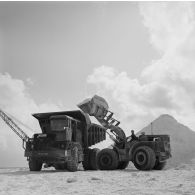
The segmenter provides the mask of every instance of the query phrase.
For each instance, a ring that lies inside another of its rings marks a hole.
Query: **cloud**
[[[170,53],[171,52],[178,49],[181,45],[186,42],[186,38],[188,38],[194,29],[194,13],[192,8],[193,4],[189,2],[168,2],[170,3],[164,2],[149,2],[145,3],[139,3],[140,12],[143,17],[144,25],[148,28],[150,35],[150,40],[152,44],[157,50]]]
[[[60,110],[60,105],[55,104],[50,101],[49,100],[45,102],[40,104],[36,103],[32,96],[30,95],[28,91],[28,85],[30,80],[31,82],[31,79],[27,78],[27,84],[23,81],[19,79],[13,78],[10,74],[6,73],[4,74],[0,73],[0,108],[4,111],[10,114],[13,119],[30,137],[36,132],[40,132],[40,129],[37,120],[32,117],[31,113],[41,112],[52,111],[56,111]],[[1,136],[0,141],[0,145],[4,147],[4,150],[7,145],[9,144],[6,143],[10,140],[10,136],[12,137],[16,136],[7,126],[0,118]],[[31,130],[27,129],[25,126],[18,122],[18,120],[25,124],[31,128]],[[30,86],[34,83],[30,82]]]
[[[2,136],[0,136],[0,150],[5,150],[7,148],[7,144],[5,138]]]
[[[95,69],[92,74],[88,76],[87,81],[90,84],[96,86],[96,92],[101,95],[107,98],[112,108],[121,120],[128,133],[128,128],[135,128],[138,130],[148,123],[160,114],[167,113],[172,115],[184,124],[188,125],[195,130],[194,113],[195,115],[195,67],[194,65],[195,59],[194,55],[195,51],[195,29],[194,4],[187,2],[148,2],[139,4],[140,13],[143,18],[143,23],[146,27],[149,33],[150,41],[153,46],[160,54],[160,58],[154,61],[142,70],[139,77],[135,79],[130,78],[127,72],[120,72],[112,67],[102,66]]]
[[[141,84],[139,80],[130,78],[127,73],[123,72],[118,72],[114,68],[105,66],[97,67],[92,74],[88,76],[87,82],[96,86],[97,94],[104,96],[108,101],[111,108],[109,108],[115,112],[117,117],[121,119],[124,123],[123,125],[130,130],[129,128],[141,128],[144,121],[145,123],[149,116],[150,120],[154,114],[154,110],[159,112],[164,111],[167,109],[173,109],[177,106],[170,100],[169,94],[166,87],[156,82],[145,84]]]
[[[161,58],[154,62],[143,70],[141,74],[141,79],[148,83],[156,82],[166,87],[169,94],[170,99],[177,105],[174,110],[176,117],[188,125],[195,129],[195,124],[193,119],[194,111],[195,87],[195,68],[194,63],[195,59],[194,55],[195,49],[195,27],[194,8],[194,4],[190,2],[169,2],[163,3],[157,2],[159,3],[140,4],[140,13],[142,14],[145,26],[147,27],[150,33],[150,40],[153,46],[162,54]]]

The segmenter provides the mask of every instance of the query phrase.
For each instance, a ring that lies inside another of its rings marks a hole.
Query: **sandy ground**
[[[190,165],[185,165],[161,171],[139,171],[131,166],[125,170],[119,171],[85,171],[81,170],[73,173],[56,171],[52,169],[44,169],[40,172],[32,172],[28,171],[28,168],[0,168],[0,195],[37,195],[41,194],[42,195],[80,194],[90,195],[97,194],[107,194],[105,195],[114,194],[119,194],[123,195],[127,194],[148,195],[156,194],[154,195],[169,194],[173,195],[176,194],[195,194],[195,163]]]

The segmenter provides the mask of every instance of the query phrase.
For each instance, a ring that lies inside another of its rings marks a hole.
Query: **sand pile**
[[[194,157],[195,159],[195,132],[186,126],[178,122],[176,119],[169,115],[165,114],[166,115],[162,115],[152,122],[152,130],[153,134],[169,134],[171,139],[172,158],[168,161],[168,166],[174,167],[184,163],[190,163],[190,162]],[[149,124],[149,125],[142,129],[139,133],[143,131],[147,133],[147,134],[151,134],[151,124]]]

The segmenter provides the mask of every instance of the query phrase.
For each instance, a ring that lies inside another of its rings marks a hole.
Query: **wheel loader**
[[[166,163],[166,160],[170,158],[171,156],[170,138],[169,135],[147,135],[143,134],[137,137],[133,133],[131,136],[127,137],[125,133],[119,126],[120,122],[113,118],[113,112],[108,110],[108,104],[105,99],[96,95],[91,98],[89,98],[78,104],[78,107],[85,113],[96,118],[100,123],[106,130],[110,137],[114,142],[113,148],[106,148],[100,151],[97,155],[97,163],[100,170],[106,170],[125,169],[128,165],[131,160],[135,166],[139,170],[159,170],[163,169]]]

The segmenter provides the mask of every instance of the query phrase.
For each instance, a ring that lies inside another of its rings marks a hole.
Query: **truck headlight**
[[[65,152],[65,157],[68,156],[68,153],[66,149]]]

